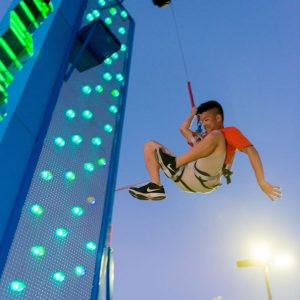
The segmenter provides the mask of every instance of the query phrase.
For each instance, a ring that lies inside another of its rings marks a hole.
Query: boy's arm
[[[194,118],[197,111],[197,108],[195,107],[193,107],[191,113],[183,122],[180,127],[180,131],[182,135],[186,138],[188,143],[192,143],[192,141],[193,135],[191,130],[190,129],[191,124]]]
[[[258,152],[254,146],[250,146],[245,148],[241,151],[248,155],[250,162],[255,174],[257,182],[260,187],[265,194],[272,200],[274,200],[281,197],[281,193],[280,188],[281,187],[275,186],[271,184],[265,180],[263,166]]]

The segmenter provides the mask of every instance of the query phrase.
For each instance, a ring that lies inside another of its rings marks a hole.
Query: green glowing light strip
[[[27,53],[31,56],[33,56],[33,43],[31,34],[29,34],[25,26],[21,20],[15,12],[16,11],[12,11],[10,15],[10,27],[13,32],[23,46]]]
[[[19,17],[15,11],[14,10],[10,12],[10,25],[11,29],[13,27],[17,30],[18,34],[22,40],[26,40],[26,34],[24,33],[28,32],[24,24]]]
[[[34,48],[33,43],[32,36],[16,11],[12,10],[10,14],[10,24],[9,29],[11,32],[20,43],[25,51],[25,54],[23,51],[19,56],[24,58],[26,52],[29,56],[33,56],[34,52]],[[14,77],[0,58],[0,105],[6,104],[8,95],[6,88],[14,78]],[[23,65],[6,40],[2,37],[0,37],[0,47],[4,50],[4,54],[8,56],[19,70],[22,69]],[[36,29],[39,28],[39,23],[35,17],[26,3],[22,0],[15,9],[23,11],[22,14],[24,13],[28,21],[32,23]],[[55,9],[51,1],[48,5],[41,0],[31,0],[44,19],[46,19],[47,15]],[[0,121],[3,121],[7,114],[7,112],[3,112],[5,113],[0,114]]]
[[[50,1],[49,6],[41,0],[36,0],[32,1],[34,2],[36,6],[43,16],[45,19],[49,13],[53,10],[53,6],[51,2]]]
[[[38,23],[28,7],[24,1],[22,1],[21,0],[20,5],[24,12],[27,16],[29,19],[33,24],[36,29],[39,27],[39,23]]]
[[[7,54],[13,61],[18,69],[21,69],[23,66],[21,62],[20,62],[15,54],[5,40],[1,37],[0,38],[0,45]]]
[[[31,37],[31,33],[28,32],[28,30],[23,22],[16,12],[13,9],[10,14],[10,22],[16,23],[15,24],[17,28],[18,26],[19,31],[21,32],[24,39]]]

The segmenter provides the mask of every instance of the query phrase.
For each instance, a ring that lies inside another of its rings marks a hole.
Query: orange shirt
[[[220,129],[224,136],[226,141],[226,155],[224,164],[226,165],[231,162],[231,161],[236,150],[237,149],[241,151],[245,148],[251,146],[252,146],[252,144],[240,131],[240,130],[235,127],[228,127]]]

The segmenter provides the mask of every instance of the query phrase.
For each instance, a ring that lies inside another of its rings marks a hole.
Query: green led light
[[[106,165],[106,159],[104,158],[99,158],[101,159],[98,159],[97,163],[99,164],[97,165],[104,166]]]
[[[46,16],[51,12],[49,11],[53,11],[53,3],[52,5],[51,0],[49,4],[46,4],[45,1],[37,0],[35,0],[33,1],[44,18],[48,17]]]
[[[63,147],[65,144],[65,140],[61,137],[57,137],[54,139],[54,143],[59,147]]]
[[[82,112],[82,116],[86,119],[91,119],[93,117],[93,113],[89,110],[85,110]]]
[[[68,230],[67,230],[64,228],[57,228],[55,232],[55,235],[59,238],[65,238],[68,234]]]
[[[117,75],[115,76],[117,81],[121,82],[122,81],[124,80],[124,76],[120,73],[117,73],[119,74],[115,74]]]
[[[83,208],[79,207],[80,206],[76,206],[72,208],[71,211],[71,212],[73,215],[78,217],[82,215],[84,212]]]
[[[93,10],[93,12],[92,13],[95,18],[99,18],[100,17],[100,13],[99,10]]]
[[[98,146],[100,146],[102,142],[102,139],[99,137],[93,137],[91,141],[93,145]]]
[[[112,78],[112,74],[108,72],[107,72],[103,74],[103,78],[108,81],[110,81]]]
[[[127,11],[121,11],[121,13],[120,14],[122,18],[127,18],[128,16],[128,15]]]
[[[89,172],[90,172],[94,171],[95,167],[93,163],[88,162],[84,164],[84,169]]]
[[[79,265],[74,268],[74,272],[77,276],[81,276],[85,275],[85,270],[84,266],[80,265]]]
[[[120,49],[123,53],[124,52],[127,50],[127,46],[124,44],[122,44]]]
[[[76,179],[76,175],[73,171],[69,171],[65,173],[65,178],[69,181],[74,181]]]
[[[102,85],[98,85],[95,87],[95,91],[98,93],[102,93],[104,91],[104,87]]]
[[[32,36],[28,31],[24,24],[21,20],[20,18],[14,10],[13,9],[10,13],[10,27],[14,34],[23,46],[25,50],[29,55],[29,56],[33,56],[34,52],[33,51],[33,45]]]
[[[3,78],[4,76],[4,82],[3,82],[5,86],[8,86],[12,81],[14,78],[14,77],[9,71],[0,59],[0,73],[1,71]],[[5,93],[4,87],[2,87],[1,90]]]
[[[123,35],[127,32],[126,31],[125,27],[119,27],[118,30],[119,34]]]
[[[119,58],[119,54],[116,52],[112,54],[111,57],[111,58],[115,59],[115,60]]]
[[[76,144],[78,144],[82,143],[83,139],[82,136],[75,134],[77,135],[73,135],[71,138],[72,142]]]
[[[26,288],[26,284],[23,282],[19,280],[15,280],[10,283],[9,287],[12,292],[20,293],[21,292]]]
[[[118,89],[114,89],[111,91],[111,95],[114,97],[118,97],[120,94],[120,93]]]
[[[35,205],[32,205],[30,209],[31,213],[37,216],[41,216],[44,212],[44,211],[43,207],[37,204],[33,204]]]
[[[106,17],[104,21],[106,25],[111,25],[113,21],[112,20],[110,17],[107,17],[107,19]]]
[[[106,5],[106,1],[104,0],[98,0],[99,5],[101,6],[105,6]]]
[[[85,248],[86,246],[86,249],[91,251],[95,251],[97,247],[96,243],[92,241],[91,241],[87,243],[86,242]]]
[[[20,69],[24,66],[23,65],[19,60],[17,56],[16,56],[14,52],[6,41],[1,36],[0,39],[0,46],[2,49],[6,54],[14,63],[17,68]]]
[[[87,95],[91,93],[92,92],[92,88],[90,86],[86,85],[82,87],[82,92]]]
[[[70,119],[73,119],[76,115],[75,111],[71,109],[68,109],[65,113],[66,117]]]
[[[109,107],[109,111],[114,114],[115,114],[119,111],[118,110],[117,106],[113,105],[112,105],[110,106]]]
[[[32,247],[31,250],[32,255],[36,257],[40,257],[44,256],[45,252],[45,247],[44,247],[40,245],[36,245]]]
[[[90,22],[91,22],[95,19],[94,18],[93,14],[89,13],[86,15],[86,20]]]
[[[22,2],[21,0],[20,5],[21,7],[24,12],[25,13],[27,18],[29,19],[36,29],[40,26],[39,25],[31,11],[23,0]]]
[[[117,9],[115,7],[111,7],[110,9],[109,7],[109,13],[112,15],[116,15],[117,13]]]
[[[53,179],[53,175],[50,171],[46,170],[42,170],[44,171],[40,172],[40,175],[42,179],[48,181]]]
[[[65,280],[65,276],[64,273],[60,272],[55,272],[52,277],[54,281],[60,283],[64,281]]]
[[[109,124],[106,124],[104,127],[104,131],[108,133],[111,133],[113,131],[113,127]]]
[[[111,65],[112,63],[112,59],[110,58],[106,58],[104,61],[105,64],[107,65]]]

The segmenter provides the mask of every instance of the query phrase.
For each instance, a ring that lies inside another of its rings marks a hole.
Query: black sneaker
[[[128,191],[134,197],[141,200],[162,200],[166,198],[165,191],[163,186],[160,186],[154,183],[151,182],[147,184],[140,187],[130,187]]]
[[[162,148],[160,148],[156,150],[156,157],[159,164],[161,168],[167,177],[174,180],[175,179],[179,176],[179,173],[182,173],[184,167],[176,168],[176,157],[170,155],[164,152],[163,152]]]

